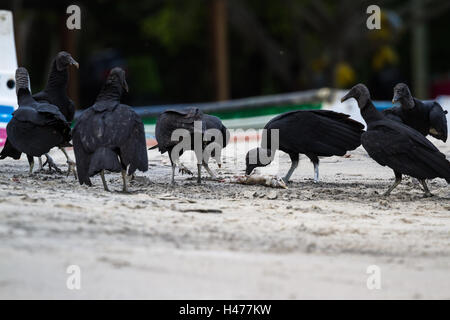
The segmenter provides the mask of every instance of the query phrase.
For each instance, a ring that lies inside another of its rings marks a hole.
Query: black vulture
[[[123,90],[128,91],[124,70],[116,67],[110,71],[107,79],[96,100],[95,104],[84,111],[76,122],[73,131],[73,142],[79,181],[81,185],[92,185],[90,177],[100,173],[105,191],[109,191],[104,175],[105,171],[121,172],[123,181],[123,192],[128,192],[126,178],[128,167],[128,175],[133,175],[137,169],[144,172],[148,170],[148,162],[145,133],[143,122],[132,108],[120,103]]]
[[[33,157],[40,157],[46,154],[50,167],[55,167],[51,159],[47,155],[50,149],[61,144],[65,141],[70,141],[71,129],[63,114],[59,111],[58,107],[46,102],[37,102],[32,96],[29,89],[29,76],[26,68],[18,68],[16,71],[16,90],[19,108],[13,113],[13,117],[7,126],[7,142],[0,155],[0,160],[9,156],[15,159],[19,159],[22,152],[26,154],[30,165],[30,174],[32,173],[34,162]]]
[[[165,111],[158,116],[155,131],[155,136],[158,144],[149,149],[158,148],[161,154],[168,153],[172,168],[172,174],[171,183],[174,184],[175,169],[178,164],[181,168],[180,171],[190,172],[179,163],[179,158],[186,150],[194,150],[197,158],[197,167],[198,171],[197,182],[201,184],[201,168],[205,162],[203,158],[203,152],[205,145],[203,139],[206,128],[205,121],[203,121],[203,112],[197,108],[194,107],[182,110],[174,110],[170,109]],[[194,141],[198,140],[198,144],[197,149]],[[175,133],[176,136],[171,136]]]
[[[248,152],[246,156],[246,174],[249,175],[255,168],[268,165],[274,158],[276,149],[278,149],[286,153],[290,156],[292,163],[290,168],[283,180],[287,183],[292,174],[298,165],[299,159],[299,154],[305,154],[312,162],[314,166],[314,181],[318,183],[319,177],[319,157],[340,156],[345,155],[347,151],[356,149],[361,143],[360,141],[364,126],[360,123],[350,118],[350,116],[345,114],[326,110],[300,110],[285,113],[277,116],[271,120],[265,125],[262,136],[262,147],[253,149]],[[276,141],[272,141],[271,137],[273,129],[278,129],[278,148],[276,145]]]
[[[221,150],[226,147],[229,141],[230,137],[229,131],[223,124],[220,118],[212,115],[204,114],[202,118],[205,124],[206,133],[212,135],[207,141],[205,149],[209,146],[214,147],[209,154],[209,149],[205,156],[209,156],[214,157],[217,161],[218,167],[221,168]],[[204,159],[203,165],[211,177],[215,178],[215,174],[211,171],[208,165],[208,159]],[[216,138],[221,138],[218,142]]]
[[[390,108],[383,111],[383,114],[389,119],[404,123],[418,131],[425,136],[430,135],[445,142],[446,142],[448,133],[447,130],[447,121],[446,117],[447,111],[444,111],[440,104],[435,101],[422,101],[412,97],[411,93],[407,85],[403,83],[399,83],[394,88],[393,104],[400,103],[400,106]]]
[[[75,106],[73,101],[67,96],[68,76],[68,66],[74,65],[77,69],[79,65],[70,54],[64,51],[60,51],[56,56],[52,62],[46,86],[43,91],[41,91],[33,95],[33,98],[37,101],[45,101],[57,106],[68,122],[71,124],[73,120],[75,111]],[[64,154],[67,160],[69,167],[68,174],[73,170],[75,177],[76,175],[75,168],[75,164],[68,155],[64,147],[71,146],[70,141],[66,141],[58,147]]]
[[[361,141],[369,156],[382,166],[387,166],[394,170],[395,178],[395,182],[383,195],[388,196],[391,192],[402,180],[402,173],[418,179],[423,186],[426,197],[432,196],[427,186],[425,179],[432,179],[438,177],[443,178],[450,184],[450,163],[442,153],[426,138],[416,130],[402,123],[389,119],[376,109],[371,101],[369,90],[362,84],[357,84],[342,98],[342,102],[353,97],[357,101],[362,116],[366,122],[367,126],[367,131],[362,134]]]

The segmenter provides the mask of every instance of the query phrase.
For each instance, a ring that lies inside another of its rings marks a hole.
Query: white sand
[[[312,164],[304,156],[287,190],[224,183],[207,180],[199,187],[191,177],[177,175],[177,186],[170,187],[170,169],[167,155],[161,156],[157,151],[149,151],[150,169],[131,183],[132,194],[104,193],[99,177],[93,178],[94,188],[80,186],[73,178],[62,175],[38,173],[29,178],[26,157],[19,161],[7,160],[0,161],[0,298],[149,298],[204,299],[241,298],[249,299],[354,298],[450,298],[450,189],[444,180],[438,178],[428,184],[435,197],[423,199],[421,190],[407,178],[387,199],[380,196],[393,180],[393,171],[375,164],[360,147],[347,158],[333,157],[322,160],[320,169],[321,183],[314,185]],[[220,171],[213,162],[210,166],[224,177],[243,173],[244,143],[228,146],[224,166]],[[66,286],[66,267],[77,264],[81,269],[81,290],[69,290]],[[381,290],[369,290],[366,285],[367,277],[366,270],[369,265],[378,265],[381,271]],[[262,174],[285,174],[289,165],[289,157],[280,153],[280,160],[258,171]],[[108,178],[111,189],[121,190],[121,175],[111,174]],[[52,155],[61,168],[66,170],[62,153],[55,149]],[[450,156],[450,145],[432,140],[446,155]],[[222,213],[199,213],[195,209],[220,209]],[[181,159],[195,172],[190,154]],[[238,162],[233,160],[236,153]]]

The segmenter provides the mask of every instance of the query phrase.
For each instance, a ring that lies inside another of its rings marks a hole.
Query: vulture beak
[[[400,98],[398,94],[396,93],[394,93],[394,96],[392,100],[392,104],[397,104],[395,103],[399,102]]]
[[[129,88],[126,80],[126,75],[124,70],[120,70],[120,73],[118,74],[120,82],[120,83],[122,87],[127,93],[129,92]]]
[[[127,83],[124,77],[122,80],[122,86],[124,90],[128,93],[129,92],[129,88]]]
[[[71,57],[70,58],[70,65],[74,65],[78,70],[79,68],[79,63]]]
[[[222,166],[222,164],[221,163],[217,163],[219,170]]]
[[[353,97],[354,97],[352,91],[349,91],[345,96],[341,98],[341,103],[342,103],[347,100]]]

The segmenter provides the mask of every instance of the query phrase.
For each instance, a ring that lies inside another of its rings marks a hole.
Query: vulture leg
[[[203,166],[211,177],[213,179],[217,179],[217,177],[212,171],[209,167],[208,163],[204,161],[202,164]]]
[[[394,190],[397,186],[402,180],[402,174],[398,172],[394,171],[395,177],[395,181],[383,195],[385,196],[389,196],[393,189]]]
[[[123,185],[123,190],[121,190],[125,193],[128,193],[127,184],[127,172],[126,170],[122,170],[121,173],[122,173]]]
[[[31,176],[33,173],[34,162],[34,158],[31,156],[27,155],[27,159],[29,163],[29,175]]]
[[[292,157],[291,156],[292,163],[291,161],[291,166],[286,175],[283,179],[283,181],[287,184],[294,171],[295,171],[298,166],[299,162],[298,156],[297,154],[297,159],[292,159]]]
[[[103,185],[105,191],[110,192],[110,191],[107,185],[104,173],[104,170],[102,170],[101,173],[101,177]]]
[[[172,159],[171,155],[171,151],[169,151],[169,158],[171,162],[172,173],[171,180],[171,185],[174,186],[175,184],[175,174],[176,164]]]
[[[314,183],[318,183],[319,181],[319,159],[316,155],[312,154],[306,154],[309,159],[310,159],[313,164],[314,168]]]
[[[68,176],[72,171],[76,180],[77,179],[76,164],[73,160],[71,160],[65,149],[66,148],[60,147],[60,149],[64,154],[67,160],[68,166],[69,166],[67,174]]]
[[[198,173],[197,182],[199,185],[201,182],[201,172],[202,164],[197,164]]]
[[[48,162],[49,168],[49,172],[51,172],[52,168],[55,169],[56,172],[61,173],[63,172],[56,166],[56,165],[51,157],[47,154],[45,154],[46,160],[46,162],[42,165],[45,166]]]
[[[314,162],[313,164],[314,166],[314,182],[317,183],[319,182],[319,163]]]
[[[172,169],[171,184],[174,185],[175,185],[175,178],[174,180],[175,174],[176,164],[174,163],[172,163]]]
[[[420,179],[422,180],[419,180],[423,187],[425,194],[424,192],[424,197],[432,197],[433,195],[429,190],[426,183],[425,179]]]

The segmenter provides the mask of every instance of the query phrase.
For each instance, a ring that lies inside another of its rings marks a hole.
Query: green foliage
[[[129,72],[132,78],[133,83],[132,84],[136,94],[146,94],[150,93],[156,95],[161,93],[162,89],[162,84],[158,69],[156,62],[152,57],[148,56],[134,56],[128,58],[128,64]]]
[[[170,1],[157,12],[142,19],[140,25],[141,31],[146,38],[157,40],[170,54],[177,54],[184,46],[199,43],[202,39],[198,39],[202,32],[202,28],[204,28],[206,15],[205,4],[203,1],[186,1],[180,2]]]
[[[400,56],[398,67],[406,79],[410,77],[411,65],[410,28],[395,34],[387,43],[376,41],[369,36],[365,24],[367,1],[336,0],[227,0],[228,14],[228,60],[231,97],[235,98],[335,85],[336,66],[347,65],[355,71],[356,81],[368,83],[376,73],[371,62],[374,55],[382,45],[388,45]],[[119,59],[129,71],[130,93],[130,103],[145,104],[207,101],[215,98],[214,68],[212,0],[143,0],[135,1],[91,0],[82,2],[82,30],[76,32],[77,52],[73,52],[81,66],[79,73],[80,87],[93,79],[88,65],[97,54],[111,49],[118,53]],[[56,51],[62,49],[66,13],[65,8],[56,1],[39,0],[39,8],[31,1],[24,1],[15,14],[16,32],[19,62],[28,68],[32,77],[33,91],[41,90],[47,79],[48,65]],[[443,30],[448,30],[450,10],[446,9],[427,21],[429,40],[429,66],[432,73],[441,74],[448,72],[448,57],[450,50],[449,42],[443,41]],[[409,21],[408,4],[400,0],[384,1],[383,10],[403,11],[404,26],[413,26],[415,21]],[[89,83],[88,90],[82,89],[80,93],[81,103],[87,105],[92,102],[98,89]],[[439,1],[428,1],[427,9]]]

